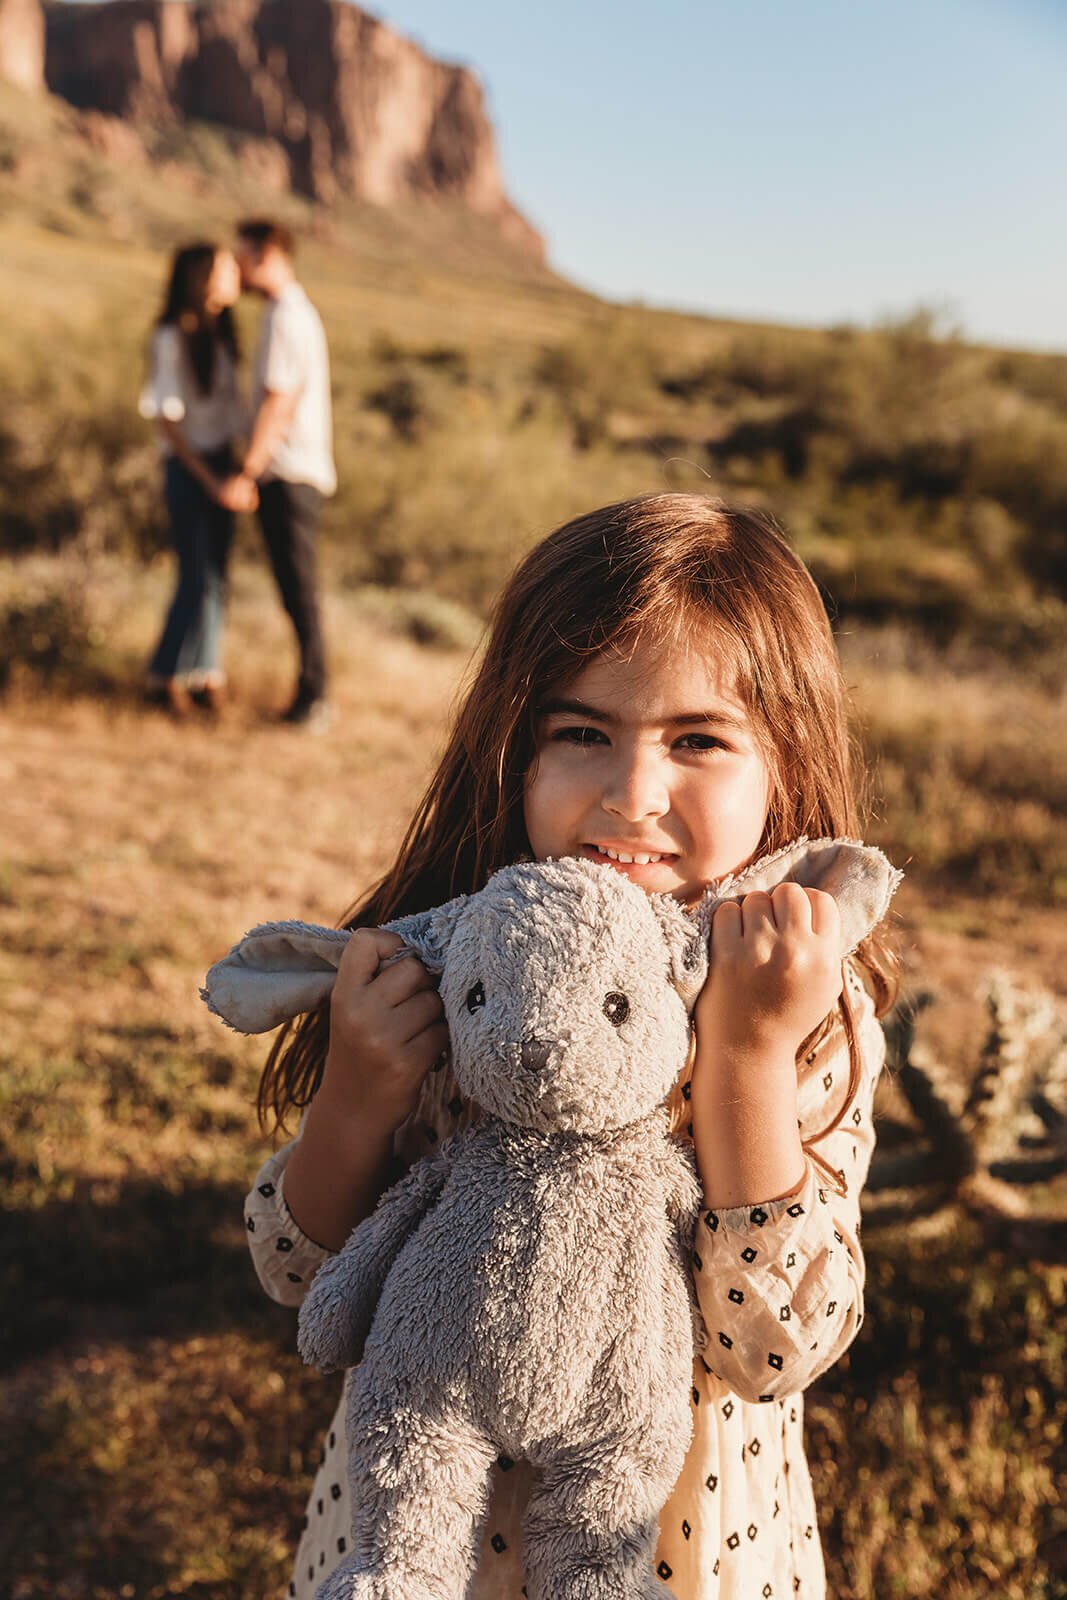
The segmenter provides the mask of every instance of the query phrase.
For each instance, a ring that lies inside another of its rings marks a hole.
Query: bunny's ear
[[[678,992],[688,1012],[692,1012],[708,973],[708,944],[706,927],[687,913],[678,902],[668,895],[651,895],[649,900],[661,928],[668,951],[668,971],[670,980]]]
[[[236,1031],[247,1034],[266,1032],[301,1014],[315,1010],[331,993],[343,952],[352,932],[290,921],[260,925],[249,932],[229,953],[209,970],[200,994],[210,1010]],[[455,922],[468,897],[463,896],[440,907],[387,923],[433,972],[440,972]]]
[[[200,994],[210,1010],[236,1031],[247,1034],[266,1032],[301,1014],[315,1010],[331,993],[343,950],[350,937],[350,932],[290,921],[256,926],[208,971]]]
[[[903,876],[877,848],[847,840],[823,839],[811,841],[803,839],[765,857],[706,891],[700,906],[700,921],[706,930],[716,909],[725,900],[738,900],[754,890],[771,890],[779,884],[790,881],[831,894],[838,903],[841,925],[841,957],[847,956],[885,917],[891,898]]]
[[[388,931],[395,932],[432,973],[440,973],[444,968],[446,953],[461,912],[472,896],[462,895],[438,907],[397,919],[384,925]]]

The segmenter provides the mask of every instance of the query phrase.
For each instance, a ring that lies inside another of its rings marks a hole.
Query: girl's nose
[[[637,822],[650,818],[664,815],[669,808],[669,793],[662,765],[654,754],[638,752],[628,755],[620,753],[620,758],[613,766],[602,795],[602,808],[608,813],[628,822]]]

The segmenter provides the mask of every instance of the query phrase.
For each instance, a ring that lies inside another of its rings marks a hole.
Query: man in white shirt
[[[316,580],[316,536],[322,501],[336,490],[328,352],[321,319],[294,275],[292,234],[286,227],[268,220],[249,220],[238,227],[236,254],[243,286],[267,300],[253,370],[253,427],[241,469],[222,487],[221,502],[236,510],[256,508],[281,597],[296,632],[300,653],[300,671],[296,692],[283,720],[318,730],[327,725],[326,664]]]

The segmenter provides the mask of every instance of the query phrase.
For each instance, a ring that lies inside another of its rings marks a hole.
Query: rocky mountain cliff
[[[155,127],[191,118],[219,123],[272,143],[293,187],[327,203],[343,192],[386,206],[416,194],[451,198],[497,223],[506,235],[540,257],[544,242],[505,195],[481,85],[471,69],[434,60],[396,31],[344,0],[116,0],[78,5],[44,0],[43,75],[49,89],[80,108]],[[32,54],[42,15],[40,0],[0,0],[0,73],[32,88],[41,79],[41,53]]]

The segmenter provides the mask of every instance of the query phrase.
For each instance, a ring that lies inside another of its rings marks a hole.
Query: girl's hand
[[[398,935],[378,929],[356,929],[343,953],[331,999],[329,1047],[322,1082],[316,1099],[324,1100],[341,1117],[357,1116],[383,1126],[398,1127],[414,1109],[425,1073],[448,1046],[448,1034],[441,1002],[430,974],[412,954],[384,967],[381,963],[405,947]]]
[[[769,893],[758,891],[746,895],[740,903],[728,902],[718,908],[712,922],[709,976],[696,1006],[697,1037],[700,1044],[740,1060],[793,1062],[798,1047],[832,1009],[841,993],[843,978],[839,952],[840,924],[836,900],[821,891],[786,882]]]
[[[798,1047],[832,1009],[843,986],[837,902],[823,892],[783,883],[770,894],[758,891],[719,907],[712,921],[710,973],[696,1006],[696,1053],[691,1091],[694,1139],[707,1208],[754,1204],[794,1194],[803,1182],[807,1168],[798,1125],[798,1086],[795,1063]]]

